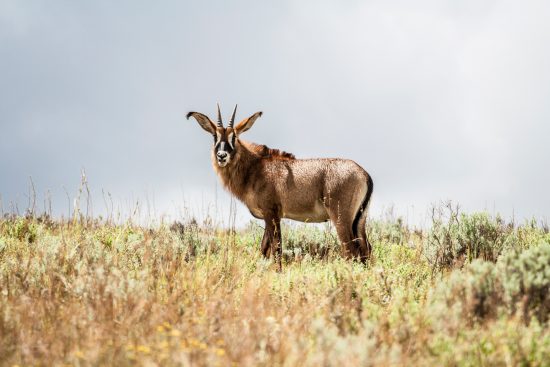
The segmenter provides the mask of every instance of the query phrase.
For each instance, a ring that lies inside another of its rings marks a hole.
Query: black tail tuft
[[[367,192],[363,201],[357,212],[352,225],[352,229],[354,238],[359,238],[358,225],[361,218],[363,216],[366,209],[370,200],[373,190],[373,181],[369,174],[367,180],[367,182],[368,187],[367,188]]]

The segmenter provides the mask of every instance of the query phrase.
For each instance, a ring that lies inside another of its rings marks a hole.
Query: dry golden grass
[[[422,251],[422,236],[411,234],[406,244],[397,244],[375,235],[374,259],[366,266],[341,259],[335,251],[328,251],[323,258],[312,258],[306,251],[289,253],[281,273],[277,272],[274,264],[261,258],[258,247],[259,228],[251,228],[231,236],[227,232],[201,229],[193,225],[147,229],[134,226],[84,225],[77,223],[41,222],[37,219],[9,218],[0,221],[0,360],[2,365],[64,365],[231,366],[452,365],[548,365],[550,360],[550,333],[547,322],[526,322],[515,315],[499,314],[485,320],[471,321],[457,305],[468,300],[460,295],[442,300],[440,288],[445,288],[449,272],[434,272]],[[319,239],[332,237],[316,229],[295,229],[286,233],[288,242],[305,249],[319,246]]]

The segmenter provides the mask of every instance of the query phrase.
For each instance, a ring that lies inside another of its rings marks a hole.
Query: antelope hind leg
[[[359,255],[359,247],[356,242],[353,234],[351,220],[346,220],[347,218],[340,218],[332,213],[328,213],[332,222],[336,229],[337,234],[342,247],[343,257],[348,259],[360,256]]]
[[[356,237],[358,237],[359,247],[359,253],[361,262],[364,263],[371,257],[372,247],[367,237],[366,232],[366,214],[360,220],[358,224]]]

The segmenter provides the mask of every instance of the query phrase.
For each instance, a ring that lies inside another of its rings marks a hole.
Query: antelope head
[[[214,137],[213,154],[219,167],[226,167],[233,161],[240,147],[239,136],[244,132],[250,129],[257,118],[261,116],[263,112],[258,112],[240,122],[234,127],[237,105],[236,105],[231,118],[227,127],[223,126],[219,103],[217,109],[217,123],[215,124],[211,121],[209,117],[201,113],[195,112],[188,112],[187,119],[193,117],[205,131],[209,132]]]

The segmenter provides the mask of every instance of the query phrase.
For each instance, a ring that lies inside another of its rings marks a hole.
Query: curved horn
[[[237,104],[235,107],[228,127],[233,128],[235,117],[236,116]]]
[[[219,127],[223,127],[222,118],[221,114],[220,109],[219,103],[217,103],[218,118],[217,122],[217,126]]]

